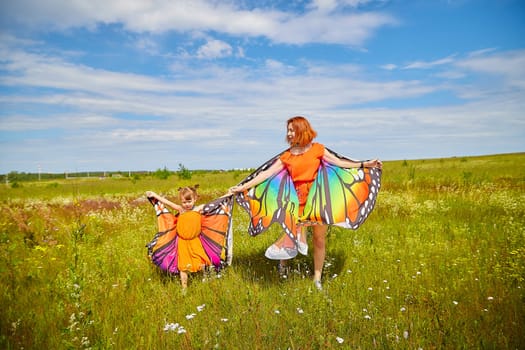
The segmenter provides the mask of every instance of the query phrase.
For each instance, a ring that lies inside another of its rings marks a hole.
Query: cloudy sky
[[[308,117],[319,134],[317,141],[344,155],[358,159],[378,158],[390,160],[449,157],[525,151],[525,3],[520,0],[275,0],[67,0],[20,0],[0,1],[0,172],[53,172],[179,169],[179,163],[190,169],[224,169],[256,167],[285,148],[285,121],[296,114]]]

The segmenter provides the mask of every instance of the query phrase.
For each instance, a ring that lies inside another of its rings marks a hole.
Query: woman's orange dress
[[[309,150],[301,154],[297,155],[292,154],[289,149],[286,151],[279,157],[287,169],[291,177],[295,187],[299,201],[299,216],[302,215],[304,207],[306,203],[311,186],[317,175],[318,170],[326,148],[321,144],[317,143],[313,143]]]

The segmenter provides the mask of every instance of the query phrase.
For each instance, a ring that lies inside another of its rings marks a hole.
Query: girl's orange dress
[[[190,211],[180,213],[175,215],[166,208],[163,203],[152,197],[148,197],[156,212],[158,225],[158,231],[151,242],[146,245],[151,261],[163,271],[176,274],[181,271],[190,272],[196,272],[201,270],[206,266],[213,266],[218,270],[232,262],[231,213],[234,199],[230,196],[216,199],[204,205],[202,212]]]
[[[180,271],[195,272],[202,270],[203,266],[207,266],[211,265],[211,261],[205,251],[199,236],[201,232],[201,226],[202,218],[200,213],[195,211],[187,211],[179,215],[176,231],[180,239],[178,241],[178,267]]]

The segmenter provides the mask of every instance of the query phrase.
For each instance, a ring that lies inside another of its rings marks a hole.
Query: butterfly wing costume
[[[362,224],[373,210],[381,184],[382,169],[374,168],[342,168],[321,159],[312,181],[308,183],[307,193],[297,193],[296,187],[301,189],[294,180],[286,166],[278,173],[246,191],[236,194],[236,201],[249,213],[251,220],[248,231],[250,235],[255,236],[267,230],[269,226],[276,222],[282,227],[286,236],[298,245],[297,237],[298,227],[320,224],[334,225],[355,230]],[[284,151],[266,162],[246,178],[239,183],[241,185],[251,180],[261,172],[267,169],[287,151]],[[327,149],[331,154],[341,159],[352,160]],[[274,244],[281,245],[287,240],[282,237]],[[299,198],[305,196],[301,204]],[[271,257],[267,251],[267,257]]]
[[[204,205],[202,213],[192,211],[176,214],[171,213],[157,198],[148,197],[156,212],[158,227],[158,231],[151,242],[146,245],[152,262],[165,272],[176,274],[182,271],[194,272],[202,270],[204,266],[213,266],[218,269],[231,263],[233,242],[232,235],[232,224],[231,213],[233,206],[233,197],[229,196],[216,199]]]

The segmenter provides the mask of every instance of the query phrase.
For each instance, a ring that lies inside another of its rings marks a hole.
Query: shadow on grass
[[[241,278],[244,283],[249,283],[256,284],[264,288],[272,288],[280,284],[290,281],[308,279],[312,279],[313,275],[313,247],[310,239],[308,254],[306,256],[299,254],[294,258],[286,261],[287,267],[285,276],[279,274],[278,266],[279,261],[266,258],[264,254],[264,245],[260,245],[261,249],[251,249],[251,251],[244,251],[234,252],[232,265],[224,267],[218,271],[213,268],[207,270],[189,274],[189,285],[210,278],[216,278],[219,273],[227,277],[231,274]],[[325,281],[335,275],[340,275],[343,270],[349,253],[341,246],[332,248],[327,250],[323,272],[323,280]],[[152,266],[156,270],[155,274],[160,280],[165,285],[176,283],[180,284],[180,278],[178,274],[170,274]],[[330,231],[327,239],[336,239]]]
[[[279,261],[267,259],[264,255],[264,252],[257,252],[246,254],[240,253],[235,256],[231,269],[241,276],[244,282],[252,283],[256,283],[263,287],[271,287],[284,282],[296,280],[309,279],[313,278],[313,256],[311,250],[307,256],[299,255],[293,259],[287,260],[286,265],[287,267],[285,276],[279,274],[278,267]],[[323,270],[323,279],[327,279],[336,274],[341,274],[347,257],[343,249],[329,251],[325,260],[325,266]]]

